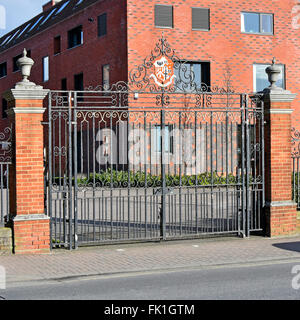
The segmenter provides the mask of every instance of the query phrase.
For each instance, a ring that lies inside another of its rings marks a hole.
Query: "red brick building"
[[[274,56],[284,72],[279,84],[295,93],[299,93],[300,83],[300,2],[295,0],[267,0],[263,2],[256,0],[189,0],[185,1],[157,0],[138,1],[134,0],[53,0],[43,6],[43,12],[1,38],[0,43],[0,94],[12,87],[21,79],[16,64],[17,59],[25,47],[35,62],[32,72],[31,81],[50,89],[58,89],[78,90],[88,87],[128,80],[130,70],[140,64],[157,42],[163,33],[180,58],[187,61],[196,74],[196,81],[210,85],[223,87],[229,84],[237,92],[251,92],[261,90],[268,84],[264,70]],[[293,125],[300,128],[300,93],[294,102]],[[0,98],[0,125],[2,129],[6,124],[6,102]]]
[[[7,92],[5,96],[13,108],[8,114],[15,128],[13,148],[14,160],[10,168],[10,207],[14,225],[14,245],[17,253],[49,251],[49,240],[72,247],[72,242],[92,242],[114,240],[113,221],[123,222],[123,234],[131,240],[131,224],[139,225],[140,239],[148,239],[148,207],[146,198],[152,199],[153,217],[156,232],[152,239],[176,238],[177,221],[182,225],[182,217],[189,233],[189,221],[196,221],[196,232],[202,233],[242,232],[246,236],[252,231],[261,231],[265,224],[266,233],[272,235],[294,234],[296,227],[296,205],[291,201],[291,163],[290,159],[291,101],[295,110],[293,117],[294,125],[300,127],[300,94],[294,101],[294,95],[287,92],[266,96],[266,128],[264,137],[260,134],[263,118],[256,109],[248,116],[244,108],[236,110],[242,115],[234,120],[235,126],[228,135],[229,126],[224,126],[221,115],[216,122],[211,112],[209,133],[208,126],[197,128],[197,114],[194,118],[195,144],[177,143],[180,155],[178,163],[173,148],[178,140],[166,138],[166,133],[182,125],[190,132],[191,117],[181,116],[171,122],[162,110],[160,116],[147,121],[147,111],[139,110],[143,116],[125,124],[127,129],[154,128],[154,134],[142,135],[154,143],[146,143],[133,150],[133,161],[138,154],[139,161],[124,162],[121,170],[129,175],[125,184],[113,183],[113,147],[112,138],[95,135],[96,129],[103,129],[106,124],[95,125],[96,113],[91,121],[82,120],[80,129],[72,130],[72,117],[67,119],[61,109],[57,118],[50,121],[49,129],[57,127],[49,136],[53,143],[48,147],[58,152],[54,156],[48,151],[49,193],[47,211],[45,216],[43,144],[42,105],[46,90],[32,97],[21,85],[17,89]],[[44,5],[42,13],[0,39],[0,95],[20,81],[21,76],[16,63],[25,47],[35,62],[30,80],[48,89],[79,90],[100,85],[106,86],[121,81],[128,81],[132,69],[143,63],[163,33],[181,61],[185,61],[187,69],[193,70],[197,86],[228,87],[236,92],[258,92],[268,86],[265,69],[275,56],[282,71],[278,85],[298,94],[300,8],[298,0],[267,0],[262,3],[256,0],[173,1],[169,0],[142,1],[126,0],[53,0]],[[206,202],[206,186],[201,194],[201,219],[206,223],[198,228],[198,192],[189,192],[191,186],[198,187],[198,177],[193,183],[189,175],[207,172],[211,174],[209,189],[215,186]],[[49,221],[61,222],[61,213],[66,217],[65,202],[69,215],[69,241],[65,240],[68,234],[49,230]],[[97,195],[96,175],[104,167],[104,173],[110,172],[109,195],[103,190]],[[167,200],[167,174],[174,177],[169,183],[173,187],[180,185],[178,193],[180,202]],[[86,193],[72,188],[74,171],[74,185],[81,184],[90,189],[88,181],[93,177],[93,198],[86,197]],[[1,117],[0,129],[7,125],[7,101],[0,96]],[[132,141],[126,132],[119,146],[129,154]],[[97,219],[99,223],[110,220],[111,232],[95,231]],[[102,162],[97,159],[110,139],[110,153],[111,157]],[[109,133],[116,132],[122,121],[114,121],[109,114]],[[131,183],[130,173],[145,173],[143,182]],[[226,187],[221,189],[222,178],[215,184],[214,173],[223,177],[226,170]],[[93,239],[89,239],[90,213],[93,214]],[[146,158],[151,147],[158,161]],[[196,160],[195,166],[181,155],[185,153]],[[235,178],[237,190],[229,185],[230,174]],[[148,172],[155,177],[149,189],[147,181]],[[190,219],[190,202],[195,208],[195,219]],[[118,201],[123,198],[129,204],[121,210]],[[150,162],[150,171],[145,165],[141,170],[142,158]],[[266,156],[264,160],[261,145],[265,136]],[[140,99],[136,91],[129,103]],[[183,186],[187,186],[183,202],[181,196]],[[266,186],[264,190],[264,164],[266,168]],[[88,239],[84,239],[86,223],[88,227]],[[167,170],[164,162],[167,153],[169,158]],[[120,172],[120,165],[116,160],[115,170]],[[224,107],[219,113],[230,113]],[[70,190],[65,198],[67,182]],[[122,195],[122,187],[126,188],[126,196]],[[133,199],[134,206],[132,210],[129,199]],[[204,140],[199,133],[207,132]],[[110,200],[110,212],[105,205]],[[113,189],[118,190],[118,196],[114,196]],[[183,94],[183,103],[189,103]],[[160,185],[162,191],[154,193]],[[161,209],[156,205],[161,200]],[[142,196],[146,205],[142,207]],[[229,201],[230,192],[234,198]],[[83,96],[79,101],[87,101]],[[57,210],[57,202],[62,211]],[[180,214],[176,210],[178,202]]]

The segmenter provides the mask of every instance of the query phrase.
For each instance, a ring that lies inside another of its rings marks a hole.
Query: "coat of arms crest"
[[[150,74],[150,78],[153,78],[156,84],[161,87],[167,87],[172,84],[173,81],[176,76],[174,74],[174,62],[170,59],[168,57],[162,56],[161,57],[156,59],[153,64],[154,68],[154,74]]]

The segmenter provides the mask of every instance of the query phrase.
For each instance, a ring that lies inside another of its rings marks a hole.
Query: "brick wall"
[[[265,128],[265,188],[266,208],[265,206],[266,234],[273,237],[276,236],[290,235],[296,233],[297,227],[297,215],[296,204],[292,202],[291,169],[292,171],[291,154],[291,120],[292,116],[291,109],[291,100],[293,100],[293,95],[285,95],[280,96],[283,101],[277,101],[280,99],[272,97],[268,98],[266,95],[265,108],[266,113],[265,118],[266,123]]]
[[[12,214],[29,214],[33,213],[40,214],[44,214],[44,188],[43,147],[43,129],[41,122],[43,118],[43,114],[16,114],[14,122],[14,136],[16,147],[16,153],[14,159],[16,171],[13,175],[16,175],[16,183],[14,188],[10,197],[10,206]],[[42,101],[33,101],[28,104],[23,101],[17,101],[16,107],[39,107],[42,105]],[[20,198],[24,199],[22,202],[22,206],[16,207],[16,202]]]
[[[49,253],[50,237],[49,220],[37,220],[33,221],[15,221],[13,229],[14,231],[14,254],[32,254]]]
[[[267,123],[265,127],[265,149],[268,151],[272,145],[272,153],[266,152],[265,159],[266,159],[265,163],[266,171],[265,177],[266,185],[271,187],[266,189],[266,198],[272,199],[273,201],[292,200],[291,167],[292,166],[290,153],[291,147],[291,138],[289,130],[285,129],[291,127],[291,116],[284,114],[269,114],[264,118]],[[269,126],[270,122],[272,124],[271,129]]]
[[[0,226],[0,256],[3,255],[7,255],[12,253],[12,230],[9,228],[1,228]]]
[[[84,87],[102,85],[102,66],[106,64],[110,64],[110,82],[114,83],[118,81],[127,79],[127,69],[126,54],[127,50],[126,39],[126,0],[107,0],[103,1],[99,1],[95,4],[21,43],[5,51],[0,54],[0,63],[7,61],[8,76],[4,78],[0,79],[0,94],[11,88],[22,78],[19,72],[12,73],[12,59],[23,52],[24,47],[31,51],[31,56],[35,63],[32,69],[30,80],[49,89],[57,90],[61,90],[61,79],[67,78],[68,91],[74,89],[74,74],[83,73],[84,83]],[[83,25],[84,41],[83,45],[68,50],[68,31],[79,25]],[[97,25],[97,17],[105,11],[107,14],[107,35],[98,38]],[[50,63],[50,81],[43,83],[42,58],[49,55]],[[54,56],[54,37],[61,35],[61,53]],[[0,132],[7,126],[8,119],[1,119],[1,112],[0,111]],[[88,21],[89,18],[94,18],[93,22]],[[0,99],[0,108],[2,103],[2,99]]]
[[[61,79],[67,78],[68,89],[74,89],[74,75],[83,72],[84,76],[84,86],[95,86],[102,83],[102,65],[110,64],[110,79],[112,83],[122,80],[127,80],[127,72],[137,65],[142,63],[144,58],[148,55],[163,32],[179,56],[184,59],[206,61],[211,63],[211,85],[224,86],[224,75],[227,65],[231,68],[232,84],[236,91],[245,92],[253,92],[253,63],[270,63],[273,56],[277,57],[277,62],[286,65],[286,87],[293,92],[298,93],[300,85],[300,48],[299,44],[300,36],[299,29],[293,29],[292,20],[297,14],[291,12],[299,1],[293,0],[267,0],[263,2],[256,0],[243,1],[239,0],[197,0],[178,1],[164,0],[147,0],[143,1],[129,0],[106,0],[100,1],[77,14],[55,25],[18,45],[7,50],[0,54],[0,63],[7,60],[8,66],[8,76],[0,80],[0,93],[12,87],[20,78],[19,72],[12,73],[12,57],[21,53],[24,47],[31,50],[32,57],[35,61],[31,79],[38,84],[42,84],[42,57],[49,55],[50,59],[50,80],[43,85],[51,89],[61,89]],[[254,35],[241,33],[241,11],[274,13],[274,35]],[[154,4],[172,4],[174,8],[174,29],[161,29],[154,26]],[[210,31],[191,31],[191,7],[201,7],[210,8]],[[84,35],[84,44],[76,48],[67,49],[67,31],[81,24],[83,25]],[[97,16],[105,12],[108,14],[108,34],[103,37],[97,38]],[[300,129],[300,93],[293,104],[295,111],[292,124]],[[56,35],[61,35],[62,47],[62,53],[54,56],[53,39]],[[7,124],[7,120],[0,120],[0,130]],[[95,22],[90,22],[88,18],[93,18]],[[129,68],[127,68],[127,52]]]
[[[296,204],[291,206],[281,207],[270,207],[266,209],[266,217],[267,223],[266,234],[273,237],[296,234],[297,224],[297,217]]]
[[[264,1],[254,0],[245,1],[237,0],[203,0],[199,1],[191,0],[182,1],[162,0],[148,0],[142,1],[128,0],[128,70],[142,63],[163,33],[180,58],[190,60],[209,61],[211,65],[211,85],[224,87],[224,74],[228,63],[232,74],[232,85],[236,92],[253,92],[253,63],[271,63],[273,57],[277,57],[277,62],[286,65],[286,87],[294,93],[299,93],[300,83],[300,31],[292,28],[293,8],[298,1],[292,0],[268,0]],[[241,11],[274,13],[274,35],[258,35],[241,33]],[[174,6],[174,29],[155,28],[154,23],[154,4],[168,4]],[[210,31],[192,31],[191,16],[191,7],[197,7],[210,8]],[[300,127],[300,93],[292,105],[295,110],[293,117],[293,125]]]
[[[13,251],[17,254],[49,252],[50,246],[50,230],[49,217],[45,216],[44,197],[44,192],[43,139],[43,127],[42,123],[44,110],[43,108],[43,99],[47,94],[49,90],[42,90],[39,86],[26,88],[26,87],[19,85],[4,94],[9,101],[10,108],[9,113],[9,120],[13,128],[13,139],[12,148],[13,152],[12,163],[10,166],[10,209],[8,225],[13,229]]]

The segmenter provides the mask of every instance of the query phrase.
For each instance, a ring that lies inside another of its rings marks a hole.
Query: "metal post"
[[[246,145],[246,213],[246,225],[245,236],[248,237],[250,236],[250,196],[251,198],[250,191],[250,181],[251,167],[250,169],[251,163],[250,158],[251,154],[250,153],[250,147],[251,141],[249,129],[249,109],[248,111],[249,103],[249,98],[247,94],[245,97],[245,125],[246,137],[245,135],[246,141],[245,139]]]
[[[165,111],[163,108],[161,111],[161,169],[162,187],[161,204],[161,208],[160,217],[161,235],[160,235],[162,240],[166,240],[166,214],[165,216],[166,208],[166,187],[165,166],[165,138],[166,140],[165,133]],[[162,99],[164,98],[163,96]]]
[[[69,250],[73,250],[73,211],[72,213],[73,208],[72,197],[73,199],[72,184],[72,106],[71,91],[69,94],[68,119],[68,172],[68,180],[69,202],[69,233]]]
[[[262,191],[262,198],[263,196],[262,202],[262,206],[264,209],[265,203],[265,148],[264,127],[265,123],[264,116],[264,102],[262,101],[260,101],[261,105],[261,147],[262,161],[261,159],[262,167]]]
[[[48,185],[48,214],[50,218],[50,250],[54,249],[53,248],[52,238],[53,238],[52,217],[52,114],[51,93],[50,91],[48,98],[48,129],[49,127],[48,134]]]
[[[78,247],[78,180],[77,173],[78,169],[77,160],[77,151],[78,153],[77,146],[77,92],[74,92],[74,122],[73,120],[74,126],[74,139],[73,137],[74,143],[74,172],[74,248],[77,249]]]
[[[245,218],[246,220],[245,214],[246,206],[246,202],[245,191],[246,193],[245,184],[245,111],[245,99],[244,95],[241,95],[241,146],[241,178],[242,188],[241,186],[242,192],[241,198],[242,202],[242,218],[241,225],[242,235],[245,236]]]

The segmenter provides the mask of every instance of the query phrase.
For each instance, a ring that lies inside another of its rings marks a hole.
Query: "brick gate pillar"
[[[271,85],[263,91],[263,96],[265,111],[265,187],[266,205],[265,209],[266,225],[266,234],[271,237],[278,236],[291,235],[296,232],[297,216],[296,205],[292,200],[292,184],[291,180],[292,176],[291,147],[291,125],[292,111],[291,104],[296,96],[289,91],[278,88],[275,84],[281,69],[276,67],[274,58],[272,66],[266,69]]]
[[[49,218],[45,215],[44,202],[44,178],[43,149],[44,145],[42,120],[45,109],[43,107],[43,100],[49,91],[28,81],[27,78],[30,74],[30,69],[34,62],[30,59],[26,57],[26,52],[24,49],[24,56],[18,62],[23,76],[23,80],[16,84],[15,88],[7,91],[4,95],[9,104],[8,114],[13,130],[13,145],[12,162],[10,174],[10,223],[13,230],[13,239],[14,253],[18,254],[35,253],[47,253],[50,249],[50,223]],[[29,72],[23,67],[30,65]]]

